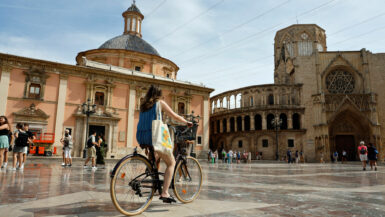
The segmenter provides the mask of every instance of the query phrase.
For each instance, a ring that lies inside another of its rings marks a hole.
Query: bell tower
[[[124,29],[124,33],[122,34],[130,34],[135,35],[139,37],[142,37],[141,31],[141,27],[142,21],[144,18],[143,14],[140,11],[136,5],[134,0],[131,6],[124,12],[122,14],[123,17],[125,22]]]
[[[278,31],[275,36],[274,51],[274,61],[275,65],[274,74],[274,83],[279,84],[291,84],[295,83],[294,77],[295,69],[295,64],[296,58],[307,57],[312,56],[316,52],[323,52],[327,50],[326,43],[326,39],[325,30],[315,24],[295,24],[283,29]]]

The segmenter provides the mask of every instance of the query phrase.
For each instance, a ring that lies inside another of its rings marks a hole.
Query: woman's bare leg
[[[175,164],[175,160],[173,155],[169,156],[161,153],[157,153],[162,160],[166,162],[167,167],[165,171],[164,179],[163,188],[161,196],[164,197],[170,197],[169,193],[168,191],[171,183],[172,177],[174,170]]]
[[[6,149],[2,148],[0,150],[0,169],[3,163],[4,151]]]

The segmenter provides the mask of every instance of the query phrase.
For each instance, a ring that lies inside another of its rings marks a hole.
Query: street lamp
[[[91,105],[91,100],[89,99],[88,98],[87,103],[82,103],[82,113],[86,115],[86,139],[83,151],[83,158],[86,158],[86,147],[88,138],[89,130],[89,116],[95,112],[96,105],[94,104]]]
[[[277,117],[275,117],[275,118],[271,120],[271,123],[274,128],[275,128],[276,134],[276,160],[279,160],[278,147],[278,130],[279,128],[282,124],[282,119],[280,119]]]

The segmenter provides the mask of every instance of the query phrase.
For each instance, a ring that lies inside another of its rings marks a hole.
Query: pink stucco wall
[[[59,85],[60,79],[58,74],[49,73],[49,77],[47,78],[45,87],[44,100],[47,101],[57,101],[59,88],[58,89]]]
[[[10,76],[10,85],[8,95],[10,97],[17,97],[22,98],[24,94],[25,80],[25,76],[22,69],[21,69],[16,68],[12,69]]]
[[[86,100],[86,90],[85,79],[80,77],[70,76],[69,75],[67,82],[66,102],[67,103],[83,104]]]

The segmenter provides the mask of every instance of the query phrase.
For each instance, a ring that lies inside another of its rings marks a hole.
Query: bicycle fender
[[[117,164],[114,167],[110,174],[110,178],[113,178],[115,176],[116,172],[117,169],[122,162],[127,159],[131,157],[137,156],[142,158],[148,161],[148,159],[142,155],[140,154],[130,154],[126,156],[119,160]]]

